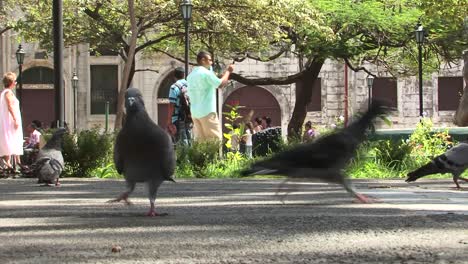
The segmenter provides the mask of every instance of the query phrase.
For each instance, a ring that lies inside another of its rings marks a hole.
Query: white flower
[[[339,120],[343,122],[344,120],[344,118],[341,114],[339,117]]]
[[[428,115],[428,114],[425,110],[423,113],[423,117],[427,117]]]
[[[334,129],[336,128],[336,124],[331,124],[330,127]]]

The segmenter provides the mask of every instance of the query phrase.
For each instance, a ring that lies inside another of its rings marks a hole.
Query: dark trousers
[[[186,122],[184,121],[177,121],[173,123],[176,127],[177,128],[177,132],[175,140],[175,143],[181,143],[185,145],[189,145],[190,146],[192,142],[192,128],[191,124],[184,123]]]

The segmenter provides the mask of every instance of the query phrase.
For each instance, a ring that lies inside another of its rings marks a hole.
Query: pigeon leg
[[[116,199],[110,200],[107,202],[111,203],[123,201],[128,205],[130,205],[132,204],[128,199],[129,196],[133,191],[135,187],[135,183],[133,182],[127,182],[127,191],[118,196]]]
[[[61,185],[61,183],[59,181],[59,177],[57,177],[55,185],[56,187],[60,187]]]
[[[461,188],[458,182],[459,176],[458,175],[454,175],[453,178],[453,180],[456,186],[456,189],[461,189]]]
[[[288,195],[293,192],[298,190],[299,189],[297,185],[292,185],[288,186],[288,183],[294,180],[293,178],[287,178],[279,185],[275,195],[280,196],[280,200],[282,204],[285,204],[285,200]],[[279,195],[280,192],[284,192],[284,194],[283,195]]]
[[[357,198],[359,202],[364,203],[371,203],[375,202],[375,200],[370,198],[363,194],[357,193],[353,188],[349,180],[349,179],[343,177],[343,185],[346,190],[351,194]]]
[[[160,181],[149,181],[148,184],[149,195],[150,205],[150,209],[146,215],[151,217],[160,216],[164,216],[169,215],[166,213],[157,213],[155,209],[155,202],[157,194],[157,191],[162,182]]]

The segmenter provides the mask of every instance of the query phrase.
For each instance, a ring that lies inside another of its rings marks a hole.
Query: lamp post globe
[[[185,54],[184,58],[185,62],[185,76],[186,78],[189,72],[188,66],[189,68],[189,22],[192,16],[192,11],[193,5],[190,0],[184,0],[180,5],[180,10],[184,21],[185,33]]]
[[[24,62],[25,54],[26,54],[24,50],[23,49],[21,44],[19,44],[19,46],[16,52],[16,56],[17,62],[19,66],[19,81],[18,98],[20,103],[20,107],[21,109],[23,104],[22,97],[22,86],[23,82],[22,71],[22,66]]]
[[[180,4],[180,8],[182,15],[183,19],[186,20],[190,20],[192,16],[192,13],[193,5],[190,0],[185,0]]]
[[[25,56],[25,52],[23,48],[22,49],[22,45],[20,44],[16,52],[16,57],[18,65],[23,65]]]

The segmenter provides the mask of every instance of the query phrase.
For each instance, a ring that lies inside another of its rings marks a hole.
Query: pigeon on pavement
[[[155,201],[158,189],[163,181],[174,181],[172,177],[175,170],[175,157],[174,148],[170,137],[168,133],[152,121],[146,111],[141,92],[135,88],[130,88],[126,91],[125,100],[125,106],[127,115],[122,128],[117,136],[114,149],[114,162],[118,173],[124,175],[127,185],[127,190],[118,197],[110,202],[116,202],[123,201],[130,205],[128,198],[133,191],[137,182],[146,182],[148,186],[150,205],[148,216],[156,216],[167,215],[155,212]]]
[[[468,167],[468,142],[461,142],[453,147],[443,154],[435,158],[431,161],[425,165],[412,172],[408,173],[408,178],[404,181],[409,182],[413,182],[420,178],[428,175],[440,173],[451,173],[453,176],[453,180],[455,184],[457,189],[461,189],[458,180],[460,179],[468,183],[468,179],[464,178],[460,176]]]
[[[368,203],[372,201],[362,194],[356,192],[347,178],[342,171],[349,162],[355,155],[358,147],[366,138],[366,133],[377,117],[388,113],[391,109],[386,107],[381,101],[374,100],[369,110],[348,126],[328,135],[324,135],[313,142],[297,146],[292,149],[281,152],[268,159],[254,163],[251,167],[243,172],[243,176],[254,175],[281,175],[288,176],[288,180],[297,178],[308,179],[318,179],[326,182],[342,184],[346,190],[360,201],[364,203]]]
[[[64,168],[64,159],[62,153],[62,142],[63,136],[66,132],[66,129],[60,128],[53,133],[52,137],[46,144],[38,153],[36,160],[32,166],[32,172],[38,179],[38,183],[45,183],[46,187],[55,182],[55,186],[60,186],[59,178]]]

